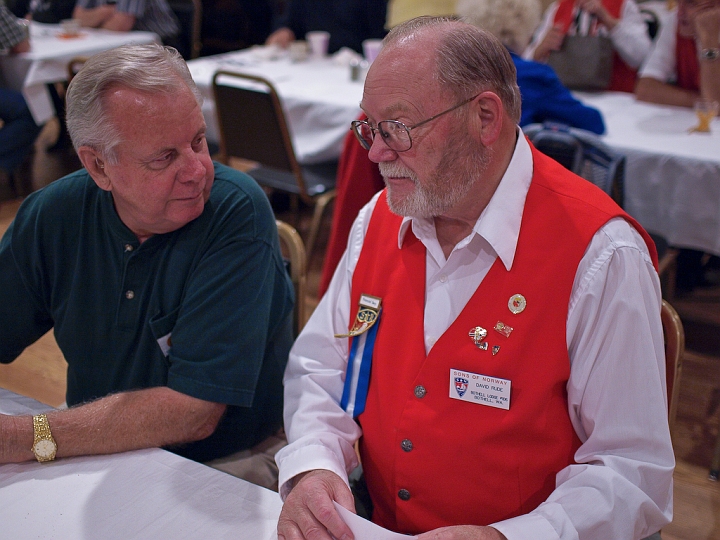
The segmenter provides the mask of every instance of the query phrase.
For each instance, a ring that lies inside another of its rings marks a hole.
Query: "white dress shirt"
[[[664,83],[675,83],[677,76],[676,45],[677,43],[677,10],[673,10],[663,20],[655,42],[649,55],[638,74],[639,79],[643,77],[656,79]]]
[[[616,218],[604,225],[594,236],[577,270],[569,305],[566,337],[572,371],[567,385],[569,418],[582,444],[575,455],[576,462],[557,473],[556,488],[546,502],[528,514],[494,524],[510,540],[632,539],[648,536],[670,521],[672,513],[672,478],[674,458],[668,427],[663,338],[660,316],[661,295],[659,281],[642,238],[624,219]],[[377,196],[359,214],[350,233],[348,246],[328,290],[293,347],[285,375],[285,427],[290,444],[277,454],[282,498],[286,497],[291,485],[285,483],[299,473],[317,468],[331,470],[343,478],[358,465],[353,445],[361,434],[358,424],[339,407],[348,359],[348,341],[332,337],[347,330],[353,306],[349,306],[352,277]],[[425,345],[427,352],[457,317],[498,256],[507,269],[512,266],[520,228],[522,211],[532,176],[532,156],[526,139],[520,136],[510,164],[498,188],[470,234],[445,258],[438,242],[432,220],[404,218],[398,236],[398,247],[409,226],[426,248],[426,276]]]
[[[628,66],[634,69],[638,69],[651,50],[652,42],[647,31],[647,25],[641,14],[638,6],[634,0],[626,0],[622,5],[618,24],[608,32],[607,28],[602,25],[599,29],[599,35],[606,35],[611,39],[613,47]],[[534,37],[522,56],[527,59],[532,59],[536,48],[553,26],[558,4],[555,0],[546,10],[542,22],[536,31]],[[591,15],[583,10],[581,14],[577,35],[587,35],[591,22]]]

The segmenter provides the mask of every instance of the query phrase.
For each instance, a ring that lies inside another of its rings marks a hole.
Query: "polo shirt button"
[[[129,252],[133,251],[134,247],[130,244],[125,244],[124,248],[125,252]]]
[[[405,489],[400,489],[398,493],[398,497],[402,500],[404,501],[408,501],[409,500],[411,496],[409,491]]]
[[[125,293],[125,297],[129,300],[132,300],[134,297],[134,291],[130,290],[129,290]]]
[[[447,275],[445,274],[443,274],[439,276],[439,281],[442,283],[446,283],[448,280]]]
[[[421,399],[426,395],[426,391],[425,387],[421,385],[417,385],[414,390],[414,394],[417,398]]]
[[[401,443],[401,447],[405,452],[409,452],[413,449],[413,445],[412,441],[408,439],[404,439]]]

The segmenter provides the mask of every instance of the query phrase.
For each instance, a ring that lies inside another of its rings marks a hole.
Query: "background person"
[[[523,55],[527,59],[533,59],[540,62],[546,62],[551,51],[560,50],[565,34],[588,35],[605,35],[610,38],[615,51],[613,62],[611,81],[608,90],[634,92],[637,71],[649,53],[652,43],[647,30],[647,26],[641,15],[635,0],[561,0],[551,3],[546,10],[543,22]]]
[[[330,288],[293,346],[285,376],[285,424],[289,445],[277,454],[284,505],[278,524],[278,537],[287,540],[328,532],[337,538],[352,535],[332,506],[333,499],[350,510],[355,506],[346,477],[359,463],[353,446],[358,439],[364,476],[373,505],[372,521],[398,532],[420,534],[419,539],[557,539],[640,538],[658,530],[671,519],[673,454],[668,425],[660,293],[654,248],[647,234],[602,191],[535,150],[519,131],[520,98],[509,53],[492,35],[465,23],[424,17],[393,28],[367,75],[361,106],[370,120],[354,124],[388,185],[359,215]],[[362,297],[379,299],[380,315],[372,328],[353,341],[333,336],[349,332]],[[470,383],[488,377],[494,399]],[[363,374],[368,361],[372,363],[366,388]]]
[[[121,47],[92,56],[72,81],[68,90],[68,127],[83,168],[28,196],[0,243],[0,362],[10,363],[29,345],[51,329],[68,364],[67,403],[71,408],[46,414],[56,453],[33,453],[34,425],[32,416],[0,416],[0,463],[90,454],[105,454],[149,447],[164,447],[196,461],[207,462],[249,449],[279,431],[282,412],[282,375],[292,337],[292,287],[280,256],[275,221],[266,196],[250,177],[211,161],[207,147],[201,97],[182,58],[174,49],[151,45]]]
[[[266,40],[266,44],[287,48],[292,41],[305,39],[306,33],[312,31],[327,31],[330,35],[328,49],[328,54],[333,54],[344,46],[363,54],[362,42],[366,39],[380,39],[386,34],[384,27],[388,0],[288,0],[284,12],[275,23],[275,29]]]
[[[174,38],[178,35],[180,28],[176,17],[165,0],[77,0],[72,17],[81,20],[81,26],[119,31],[126,31],[137,30],[154,32],[166,43],[172,45]]]

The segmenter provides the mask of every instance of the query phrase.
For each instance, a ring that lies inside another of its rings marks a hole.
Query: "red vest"
[[[617,91],[622,91],[632,93],[635,86],[637,71],[628,66],[616,52],[613,53],[613,65],[611,81],[608,90]],[[567,32],[573,20],[575,11],[575,0],[559,0],[558,7],[555,15],[554,22],[563,24],[563,32]],[[612,17],[618,19],[621,17],[621,10],[625,0],[602,0],[602,4]],[[595,29],[591,29],[592,35]]]
[[[397,249],[397,232],[402,218],[390,213],[383,193],[374,210],[352,283],[352,305],[356,307],[361,293],[382,297],[383,308],[376,340],[366,409],[358,418],[363,430],[360,447],[362,462],[374,509],[373,521],[398,532],[415,534],[443,526],[462,524],[484,525],[529,512],[545,500],[554,489],[556,473],[571,463],[580,444],[568,416],[566,386],[569,375],[566,330],[568,304],[576,269],[593,234],[612,217],[622,216],[643,232],[640,227],[599,190],[533,149],[535,172],[526,201],[514,263],[509,273],[498,258],[459,316],[425,356],[423,330],[426,254],[424,246],[408,230],[401,249]],[[450,369],[511,380],[512,386],[509,411],[451,399]],[[467,332],[478,325],[488,330],[488,350],[477,349]],[[528,304],[522,313],[512,314],[508,306],[509,298],[520,292]],[[498,320],[514,328],[508,338],[493,329]],[[501,346],[496,355],[491,354],[494,345]],[[645,234],[650,249],[654,254],[654,246]]]
[[[699,92],[700,82],[700,71],[698,57],[697,47],[694,39],[685,37],[677,34],[676,41],[676,66],[677,78],[676,85],[683,89]]]

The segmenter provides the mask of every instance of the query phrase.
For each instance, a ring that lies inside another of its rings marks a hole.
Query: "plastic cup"
[[[362,42],[364,56],[366,60],[369,64],[373,62],[379,53],[382,47],[382,40],[378,39],[367,39]]]
[[[711,131],[710,125],[713,119],[718,113],[719,106],[718,102],[710,99],[700,98],[694,103],[694,110],[699,122],[698,126],[693,129],[693,131],[707,133]]]
[[[311,55],[315,58],[322,58],[327,55],[330,35],[328,32],[322,31],[311,31],[306,34],[306,40],[309,45]]]
[[[80,19],[65,19],[60,21],[60,25],[63,36],[71,37],[79,35],[81,26]]]

